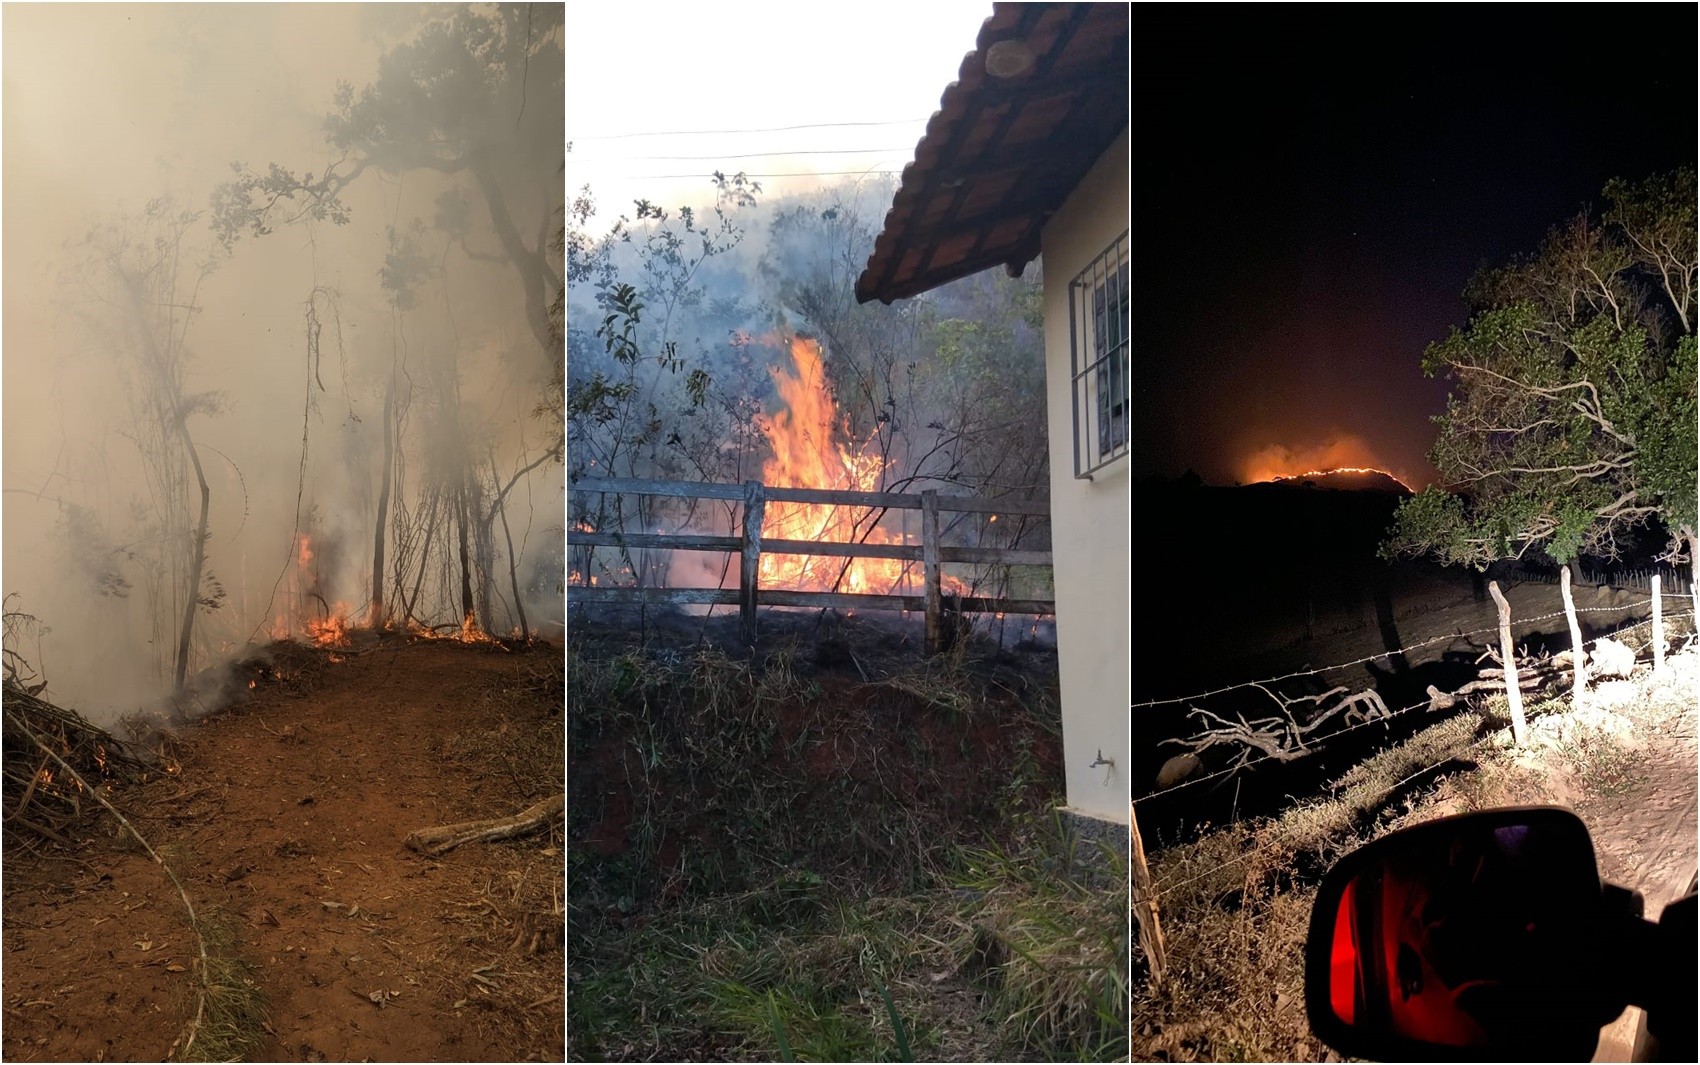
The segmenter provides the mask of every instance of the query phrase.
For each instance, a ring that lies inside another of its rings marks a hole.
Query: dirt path
[[[268,1005],[253,1060],[560,1060],[565,1051],[560,920],[564,862],[559,829],[504,843],[469,845],[434,859],[403,847],[408,832],[444,823],[510,815],[562,786],[559,652],[509,653],[497,648],[388,639],[349,654],[279,647],[272,667],[250,671],[255,688],[239,705],[178,733],[180,771],[119,792],[116,803],[177,872],[197,909],[226,938]],[[115,839],[111,819],[102,815],[71,853],[43,851],[52,861],[9,849],[4,888],[3,1054],[7,1060],[161,1060],[171,1055],[194,1005],[196,943],[177,892],[153,861]]]
[[[1697,769],[1700,752],[1697,736],[1696,675],[1700,657],[1692,653],[1673,658],[1671,673],[1650,692],[1637,693],[1630,685],[1609,682],[1593,692],[1599,717],[1610,715],[1630,723],[1627,740],[1637,761],[1623,788],[1581,798],[1576,807],[1593,836],[1601,875],[1606,881],[1639,890],[1645,898],[1644,916],[1656,922],[1665,905],[1684,894],[1700,862],[1700,778]],[[1593,1061],[1628,1061],[1641,1011],[1633,1007],[1604,1031]]]

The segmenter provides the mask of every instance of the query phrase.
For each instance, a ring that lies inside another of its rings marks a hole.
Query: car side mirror
[[[1600,1027],[1622,1012],[1624,1001],[1600,977],[1606,904],[1590,837],[1577,815],[1558,807],[1523,807],[1464,814],[1401,829],[1346,856],[1323,878],[1313,910],[1305,957],[1306,1007],[1312,1030],[1325,1043],[1347,1056],[1385,1061],[1508,1060],[1588,1061],[1596,1050]]]

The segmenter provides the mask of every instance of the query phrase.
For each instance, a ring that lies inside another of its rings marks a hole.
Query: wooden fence
[[[1052,552],[998,548],[946,546],[940,542],[940,512],[962,512],[1049,517],[1049,505],[940,494],[935,489],[916,494],[774,487],[750,479],[741,485],[625,478],[580,478],[567,489],[574,495],[604,493],[726,500],[743,503],[740,535],[699,535],[568,530],[567,547],[613,547],[738,553],[740,560],[738,588],[604,587],[569,585],[569,599],[592,602],[739,605],[745,640],[755,642],[757,607],[764,606],[924,611],[927,649],[936,651],[946,642],[945,615],[950,612],[1054,614],[1054,600],[944,595],[941,570],[944,563],[982,563],[1051,566]],[[923,595],[875,594],[767,589],[758,586],[761,554],[893,559],[922,563]],[[770,501],[921,511],[921,544],[899,544],[762,538],[762,526],[766,503]]]

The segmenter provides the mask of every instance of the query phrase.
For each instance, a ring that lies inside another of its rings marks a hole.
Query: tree
[[[212,226],[227,249],[243,236],[262,237],[281,225],[321,220],[345,226],[352,218],[342,196],[367,170],[441,187],[430,229],[443,237],[442,261],[433,267],[421,259],[422,223],[392,238],[382,277],[384,288],[395,295],[433,273],[442,278],[446,308],[449,251],[456,248],[471,264],[493,263],[517,279],[526,321],[541,359],[531,372],[546,392],[533,413],[554,423],[541,460],[521,456],[505,488],[494,456],[476,457],[469,427],[461,424],[458,357],[453,347],[437,353],[422,381],[432,394],[425,399],[439,439],[457,441],[459,449],[437,448],[423,540],[415,546],[406,501],[391,491],[402,428],[415,380],[394,364],[384,388],[384,462],[374,534],[370,621],[379,626],[396,607],[384,597],[386,510],[396,527],[395,598],[410,613],[416,601],[439,511],[447,514],[452,542],[446,550],[458,557],[462,626],[472,625],[475,569],[484,628],[489,629],[495,521],[511,541],[504,504],[516,482],[546,461],[562,461],[565,439],[562,359],[566,212],[561,190],[563,49],[562,9],[552,4],[421,6],[410,34],[382,56],[375,80],[359,89],[339,83],[324,128],[335,157],[321,172],[299,172],[275,161],[258,170],[238,162],[213,197]],[[409,596],[401,570],[413,561],[416,546],[419,569]],[[520,595],[517,566],[510,557],[510,585]],[[484,467],[488,464],[492,502],[485,506]],[[481,201],[489,229],[475,223]],[[393,308],[396,329],[408,301]],[[522,605],[512,607],[525,631]]]
[[[202,216],[157,197],[137,216],[92,228],[84,243],[81,283],[92,298],[84,321],[104,340],[102,347],[118,360],[119,378],[131,400],[130,438],[137,449],[150,499],[133,510],[148,517],[139,541],[153,545],[144,565],[157,646],[167,646],[160,629],[166,617],[178,616],[172,661],[173,688],[183,689],[191,658],[197,612],[219,610],[227,596],[221,583],[206,567],[211,493],[189,422],[197,414],[218,414],[222,400],[215,392],[192,394],[187,389],[189,358],[186,341],[201,283],[217,267],[217,251],[197,257],[190,239]],[[128,585],[115,570],[103,571],[99,590],[106,595],[121,594]],[[198,502],[190,500],[190,474]]]
[[[551,3],[448,7],[382,58],[377,79],[359,90],[340,83],[326,125],[328,141],[342,154],[323,172],[298,174],[274,162],[262,173],[237,163],[235,180],[222,186],[215,201],[215,221],[227,241],[242,234],[265,235],[275,223],[311,218],[346,224],[349,216],[339,194],[369,168],[395,176],[421,170],[468,179],[483,201],[501,252],[473,247],[460,227],[461,249],[472,259],[507,261],[520,277],[529,327],[551,366],[559,360],[559,339],[549,320],[563,286],[551,246],[563,209],[557,177],[562,163],[562,8]]]
[[[1430,458],[1443,480],[1402,503],[1384,555],[1434,554],[1444,563],[1483,566],[1496,559],[1520,558],[1537,549],[1566,567],[1582,553],[1611,558],[1624,534],[1657,518],[1672,537],[1666,558],[1696,561],[1696,353],[1693,300],[1696,281],[1694,171],[1687,169],[1637,183],[1615,180],[1604,189],[1611,208],[1598,218],[1586,211],[1550,232],[1539,252],[1475,277],[1466,293],[1475,311],[1467,326],[1426,349],[1423,372],[1448,375],[1454,386]]]

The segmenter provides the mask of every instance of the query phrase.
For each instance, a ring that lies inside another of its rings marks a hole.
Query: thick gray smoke
[[[51,697],[104,719],[172,690],[180,668],[193,675],[280,631],[300,635],[339,612],[358,625],[373,617],[374,533],[384,510],[383,613],[391,625],[458,626],[463,620],[461,529],[476,623],[493,632],[559,633],[562,512],[559,315],[562,180],[560,8],[375,5],[10,5],[4,10],[4,581],[8,611],[34,615],[43,625],[7,643],[45,673]],[[191,590],[196,601],[186,657],[178,654]],[[206,482],[205,545],[196,544]]]

